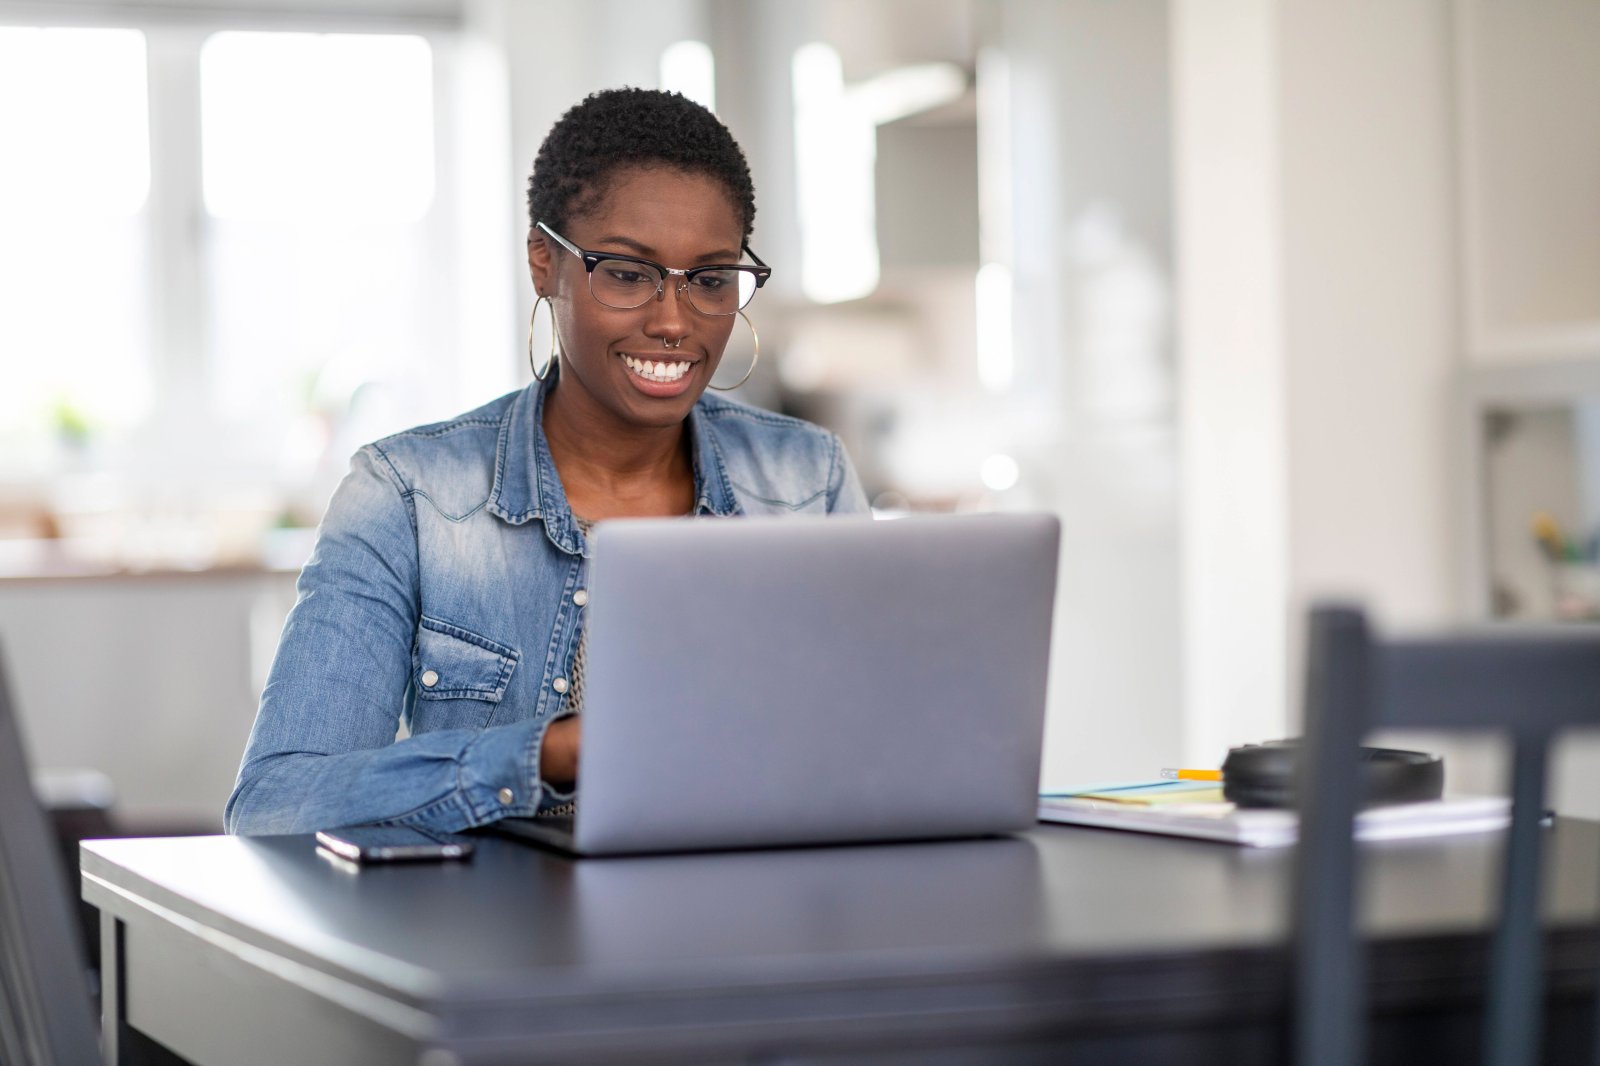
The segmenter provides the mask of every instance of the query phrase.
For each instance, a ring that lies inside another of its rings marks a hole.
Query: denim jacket
[[[248,834],[287,833],[358,824],[403,824],[450,832],[544,809],[572,799],[539,779],[539,751],[545,728],[565,713],[570,668],[584,623],[587,545],[575,522],[542,431],[542,411],[553,376],[451,421],[413,429],[362,448],[331,501],[287,620],[225,816],[227,831]],[[837,437],[808,423],[706,394],[689,416],[698,515],[866,512],[868,502]],[[402,720],[410,736],[395,740]]]

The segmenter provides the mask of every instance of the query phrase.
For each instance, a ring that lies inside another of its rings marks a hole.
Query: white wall
[[[1008,68],[1007,168],[980,172],[980,185],[1002,180],[1010,231],[983,234],[984,245],[1003,248],[1013,275],[1016,382],[996,403],[1014,428],[1011,446],[1027,471],[1034,504],[1057,511],[1063,523],[1044,773],[1047,785],[1149,775],[1180,755],[1180,639],[1176,395],[1172,334],[1173,287],[1169,24],[1165,0],[1110,4],[1089,0],[1039,3],[1022,0],[994,6],[986,46],[1001,50]]]
[[[1306,0],[1180,0],[1175,9],[1183,354],[1189,753],[1212,762],[1222,746],[1292,733],[1298,720],[1299,617],[1309,599],[1331,593],[1359,597],[1387,621],[1441,620],[1451,614],[1453,585],[1448,405],[1455,363],[1449,26],[1443,2],[1329,4]]]
[[[1327,4],[1318,0],[1290,0],[1281,6],[1278,29],[1288,454],[1290,618],[1298,618],[1310,597],[1343,592],[1372,603],[1387,623],[1440,622],[1453,615],[1455,532],[1453,526],[1450,406],[1458,355],[1455,283],[1454,182],[1449,17],[1440,2]]]
[[[1513,363],[1563,357],[1600,357],[1600,151],[1600,5],[1590,0],[1544,0],[1531,4],[1507,0],[1457,0],[1454,5],[1463,279],[1465,349],[1476,363]]]
[[[1285,735],[1287,678],[1288,514],[1287,398],[1282,297],[1278,61],[1274,0],[1175,0],[1172,8],[1174,163],[1179,289],[1178,343],[1181,416],[1184,763],[1214,767],[1228,746]]]

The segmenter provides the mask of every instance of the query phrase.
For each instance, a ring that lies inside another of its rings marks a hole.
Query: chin
[[[639,425],[655,428],[665,428],[684,423],[704,389],[695,389],[671,400],[642,404],[630,404],[625,414],[629,421]]]

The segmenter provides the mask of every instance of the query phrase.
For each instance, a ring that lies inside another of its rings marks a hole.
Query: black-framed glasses
[[[615,253],[587,250],[576,246],[541,221],[537,227],[579,258],[587,271],[591,293],[601,305],[620,310],[634,309],[663,296],[666,279],[670,276],[678,279],[676,286],[680,294],[685,294],[696,311],[709,315],[732,315],[743,309],[771,275],[771,269],[744,243],[741,250],[757,265],[709,265],[685,269],[670,268],[647,259]]]

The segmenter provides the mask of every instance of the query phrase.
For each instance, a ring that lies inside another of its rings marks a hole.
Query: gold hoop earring
[[[535,379],[543,382],[557,358],[557,340],[553,305],[547,296],[540,295],[536,301],[530,314],[527,352],[530,369]],[[549,354],[542,371],[534,366],[533,346],[534,324],[540,304],[549,304],[552,334]]]
[[[753,324],[741,310],[736,312],[750,330],[754,343],[754,355],[750,366],[742,377],[732,386],[716,386],[713,382],[708,386],[717,391],[733,391],[740,387],[750,378],[759,362],[760,352],[759,336]]]

